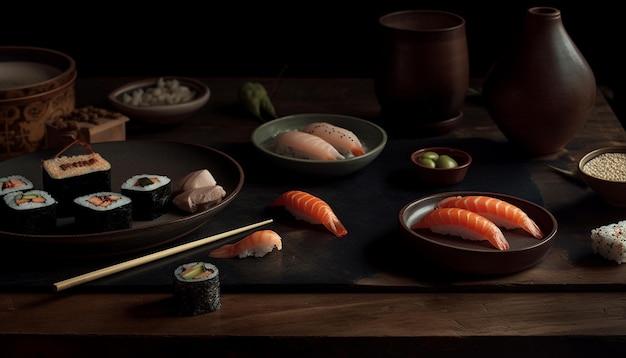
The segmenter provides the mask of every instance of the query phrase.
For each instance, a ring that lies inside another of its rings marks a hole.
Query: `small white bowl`
[[[264,156],[268,161],[277,166],[292,172],[319,177],[334,177],[343,176],[361,170],[373,161],[383,150],[387,142],[387,133],[379,126],[366,120],[350,116],[335,114],[324,114],[308,113],[291,115],[279,118],[260,125],[252,134],[251,139],[253,144]],[[278,133],[290,130],[296,130],[315,122],[326,122],[351,131],[358,137],[365,149],[365,154],[344,159],[332,160],[319,160],[301,159],[278,154],[272,149],[272,143]]]
[[[141,80],[128,83],[117,88],[110,93],[108,97],[109,103],[117,110],[128,117],[131,120],[138,120],[145,123],[159,125],[169,125],[181,122],[195,113],[200,109],[208,102],[210,95],[210,90],[207,85],[195,79],[182,77],[160,77]],[[155,87],[161,78],[165,80],[177,80],[181,86],[185,86],[196,93],[192,100],[174,104],[164,104],[144,106],[134,105],[123,101],[123,94],[131,94],[136,90],[143,89],[145,90],[151,87]]]

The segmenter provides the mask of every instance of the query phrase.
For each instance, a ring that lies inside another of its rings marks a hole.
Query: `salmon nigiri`
[[[340,153],[329,143],[323,139],[315,135],[299,131],[293,130],[279,133],[276,137],[274,143],[274,150],[277,154],[289,156],[302,159],[325,160],[330,160],[345,159],[345,157]]]
[[[260,257],[264,256],[275,248],[278,250],[282,250],[282,239],[274,230],[260,230],[254,232],[235,243],[230,244],[226,244],[210,252],[208,257],[217,258],[233,258],[235,257],[244,258],[249,256]]]
[[[330,231],[338,237],[343,236],[347,234],[347,230],[329,205],[321,199],[307,192],[294,190],[295,191],[288,191],[279,196],[276,200],[271,203],[270,206],[282,206],[298,219],[314,224],[322,224]]]
[[[351,130],[336,126],[326,122],[314,122],[302,128],[301,131],[315,135],[325,140],[336,148],[343,156],[350,155],[358,156],[366,153],[361,142],[357,136]]]
[[[463,208],[477,213],[487,218],[496,224],[497,226],[509,229],[521,228],[539,240],[545,236],[538,226],[523,210],[516,206],[503,200],[488,196],[475,195],[473,196],[463,196],[449,197],[442,200],[437,204],[437,208],[452,207]]]
[[[480,215],[469,210],[458,208],[443,208],[432,210],[411,227],[414,229],[429,229],[435,233],[458,236],[464,239],[469,240],[482,241],[487,240],[495,247],[500,250],[507,250],[510,246],[504,235],[498,226],[488,219]]]

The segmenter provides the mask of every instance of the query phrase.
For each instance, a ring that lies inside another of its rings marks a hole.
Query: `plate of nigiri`
[[[399,226],[405,237],[419,255],[439,265],[455,271],[471,274],[501,275],[521,271],[537,264],[547,255],[551,248],[559,225],[554,216],[545,208],[537,204],[518,197],[498,193],[469,191],[467,192],[446,192],[423,197],[406,204],[399,213]]]
[[[251,139],[256,148],[273,164],[284,169],[302,174],[328,177],[341,176],[356,172],[371,163],[383,150],[387,142],[387,133],[379,126],[366,120],[350,116],[335,114],[308,113],[285,116],[271,121],[259,126],[252,134]]]

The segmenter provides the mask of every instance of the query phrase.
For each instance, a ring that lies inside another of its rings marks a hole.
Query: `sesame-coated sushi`
[[[593,252],[600,255],[605,258],[616,262],[619,264],[626,262],[626,220],[611,224],[602,226],[591,230],[591,245]]]
[[[43,188],[56,198],[59,203],[57,215],[61,217],[73,216],[73,199],[79,196],[95,192],[111,190],[111,164],[99,154],[92,151],[90,146],[81,142],[75,142],[67,147],[53,158],[42,161],[43,175]],[[66,156],[61,155],[74,144],[79,144],[85,146],[90,153]]]

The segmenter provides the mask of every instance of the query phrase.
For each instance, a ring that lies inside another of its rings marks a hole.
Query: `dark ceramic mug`
[[[406,136],[429,136],[449,133],[457,126],[462,117],[462,109],[469,85],[469,63],[465,21],[461,16],[449,12],[430,10],[409,10],[386,14],[379,19],[380,29],[378,60],[374,80],[376,95],[381,107],[379,122],[388,131]]]

